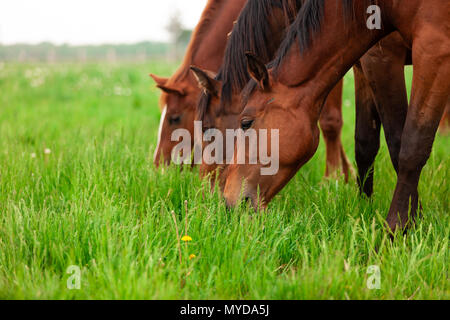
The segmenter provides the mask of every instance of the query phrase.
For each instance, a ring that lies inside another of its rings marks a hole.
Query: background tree
[[[181,20],[181,14],[179,10],[175,10],[169,19],[169,22],[166,28],[170,35],[170,40],[172,47],[169,54],[171,59],[178,60],[183,56],[185,49],[189,42],[192,34],[192,30],[186,29],[183,24]]]

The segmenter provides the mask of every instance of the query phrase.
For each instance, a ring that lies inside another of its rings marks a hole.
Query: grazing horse
[[[258,55],[263,63],[268,63],[273,59],[285,35],[285,31],[295,19],[303,1],[295,0],[249,0],[240,15],[234,27],[227,46],[223,64],[216,78],[210,78],[209,73],[195,66],[192,69],[198,80],[203,92],[199,102],[197,119],[202,121],[204,133],[211,129],[218,129],[224,133],[226,129],[238,129],[237,118],[242,110],[242,104],[236,103],[239,99],[242,90],[250,79],[245,52],[250,51]],[[341,132],[343,124],[342,113],[342,90],[343,84],[341,80],[336,86],[327,99],[319,121],[326,144],[326,176],[330,176],[341,170],[347,181],[351,166],[346,157],[341,141]],[[204,161],[200,169],[203,176],[213,173],[220,166],[212,161]],[[215,176],[211,175],[212,180],[215,181]],[[223,153],[225,158],[225,149]]]
[[[349,69],[371,48],[379,41],[393,32],[398,31],[412,51],[414,66],[412,93],[409,107],[403,119],[398,119],[395,111],[386,109],[386,115],[380,119],[381,123],[397,121],[401,131],[401,143],[398,153],[398,174],[397,183],[387,219],[387,224],[391,231],[408,227],[414,221],[418,208],[418,184],[421,172],[429,157],[437,130],[450,95],[450,2],[438,0],[414,0],[404,1],[392,0],[376,1],[338,0],[334,1],[316,0],[307,0],[290,28],[276,58],[270,65],[270,69],[249,54],[249,71],[253,79],[244,90],[244,108],[238,120],[243,130],[254,129],[259,137],[259,129],[279,129],[279,170],[274,176],[264,176],[259,172],[264,165],[260,162],[256,165],[229,164],[223,172],[224,184],[223,194],[228,205],[236,205],[242,196],[251,200],[254,207],[264,207],[314,154],[318,147],[319,131],[317,125],[324,102],[328,94]],[[368,7],[377,11],[381,20],[380,28],[368,29]],[[267,139],[270,145],[272,138],[271,134]],[[360,147],[372,148],[368,145]]]
[[[209,0],[198,24],[194,31],[181,67],[169,78],[162,78],[152,74],[151,76],[162,91],[160,102],[162,113],[158,137],[158,142],[154,157],[154,162],[157,166],[162,159],[168,165],[171,160],[171,153],[177,142],[171,141],[172,132],[179,128],[187,129],[193,136],[195,112],[200,90],[195,79],[189,69],[192,64],[197,65],[210,70],[217,71],[221,65],[227,41],[227,37],[232,28],[235,21],[247,0]]]

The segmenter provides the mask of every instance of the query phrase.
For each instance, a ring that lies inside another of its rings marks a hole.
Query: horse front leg
[[[348,160],[341,141],[341,134],[343,125],[342,108],[342,102],[343,80],[341,80],[332,91],[327,98],[320,117],[319,122],[326,145],[326,171],[325,176],[328,177],[332,176],[337,177],[341,171],[345,176],[345,179],[348,183],[349,176],[351,172],[351,165]]]
[[[418,185],[422,170],[429,158],[438,127],[448,101],[450,90],[450,84],[448,80],[448,74],[450,74],[450,62],[448,58],[450,53],[446,51],[445,46],[440,48],[432,45],[446,43],[441,39],[430,39],[427,35],[422,42],[416,41],[417,53],[413,50],[415,64],[414,69],[412,95],[405,126],[403,132],[399,157],[399,171],[396,188],[387,219],[388,226],[393,233],[399,229],[404,230],[414,222],[418,209],[419,200]],[[421,50],[421,48],[434,48],[429,51]]]

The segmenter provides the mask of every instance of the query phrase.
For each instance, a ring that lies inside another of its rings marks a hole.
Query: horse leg
[[[405,230],[415,219],[419,204],[418,185],[421,173],[430,155],[437,130],[449,97],[450,85],[447,78],[450,71],[449,54],[445,49],[440,53],[435,43],[442,43],[442,39],[431,39],[427,35],[422,42],[416,41],[418,55],[414,54],[415,67],[413,79],[413,88],[411,100],[403,132],[399,157],[399,171],[396,188],[387,219],[387,223],[391,231],[395,232],[398,228]],[[422,48],[434,48],[431,54],[425,53]]]
[[[408,109],[408,101],[404,73],[404,67],[409,48],[404,45],[403,41],[398,33],[394,33],[369,50],[361,59],[361,65],[365,76],[368,81],[373,93],[376,108],[383,127],[392,163],[398,174],[398,159],[400,151],[403,129]]]
[[[329,95],[322,111],[319,121],[326,145],[326,177],[337,175],[340,170],[344,173],[346,181],[348,182],[349,174],[351,170],[351,166],[347,158],[341,142],[341,133],[343,125],[342,110],[342,102],[343,80],[341,80],[332,91]]]
[[[381,124],[375,104],[370,86],[362,70],[360,63],[356,63],[353,68],[355,77],[355,91],[356,113],[355,138],[355,156],[358,169],[358,183],[361,194],[366,194],[369,198],[373,192],[373,180],[374,172],[373,168],[374,162],[380,147],[380,132]]]

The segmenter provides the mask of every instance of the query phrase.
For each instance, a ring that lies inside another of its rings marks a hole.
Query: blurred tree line
[[[144,61],[151,59],[166,59],[177,61],[181,59],[191,38],[192,30],[184,28],[180,18],[181,15],[179,11],[175,11],[170,18],[166,29],[170,36],[169,42],[153,42],[149,41],[132,44],[112,44],[96,45],[74,46],[66,44],[62,45],[55,45],[51,43],[45,42],[36,45],[24,44],[18,44],[5,46],[0,44],[0,61],[37,62],[45,62],[76,61],[80,62],[95,61]]]
[[[10,45],[8,46],[0,45],[0,61],[17,61],[21,62],[28,61],[51,62],[62,61],[95,61],[106,60],[110,61],[121,60],[144,60],[158,58],[163,58],[169,56],[170,44],[166,43],[150,42],[142,42],[134,44],[112,45],[107,44],[103,45],[76,46],[66,45],[56,45],[49,43],[43,43],[35,45],[24,44]]]

